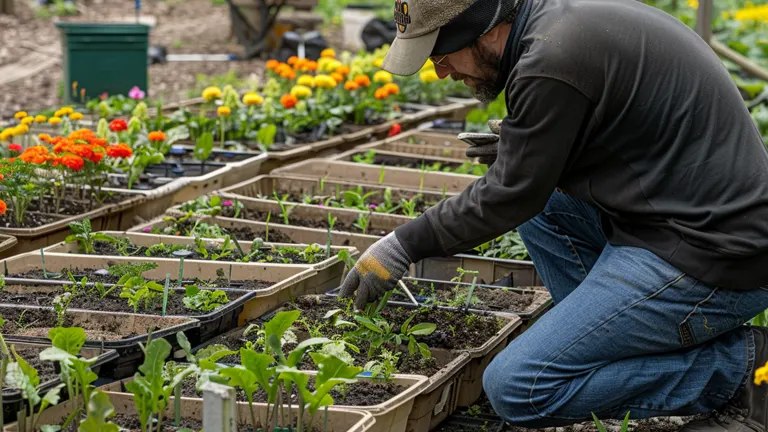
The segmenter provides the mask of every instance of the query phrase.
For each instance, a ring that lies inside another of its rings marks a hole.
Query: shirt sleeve
[[[592,114],[592,103],[586,96],[569,84],[550,78],[519,78],[507,87],[508,115],[502,122],[497,160],[483,177],[474,182],[460,194],[442,201],[419,217],[395,230],[398,239],[414,262],[430,257],[443,256],[464,252],[514,229],[540,212],[557,186],[572,149],[581,138],[584,128]]]

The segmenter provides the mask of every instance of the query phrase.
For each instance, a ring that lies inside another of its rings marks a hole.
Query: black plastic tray
[[[16,421],[18,412],[28,409],[25,401],[20,390],[10,390],[8,391],[3,391],[3,419],[6,424]],[[99,355],[95,363],[91,366],[91,370],[99,376],[102,367],[115,360],[119,357],[119,353],[114,350],[108,350]],[[43,395],[48,391],[61,383],[61,379],[57,378],[52,380],[41,383],[37,388],[38,392]],[[36,348],[48,347],[53,346],[49,343],[45,344],[30,344],[18,342],[14,343],[9,340],[8,345],[25,345],[25,347]],[[67,400],[66,389],[63,389],[61,393],[61,402]],[[58,365],[56,369],[58,372]]]
[[[504,421],[481,418],[466,417],[454,415],[450,417],[440,424],[433,432],[441,432],[445,426],[450,426],[461,427],[468,431],[500,432],[502,431],[505,425]]]

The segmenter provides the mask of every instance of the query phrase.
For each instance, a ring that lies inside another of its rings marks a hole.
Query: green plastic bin
[[[63,69],[65,89],[65,103],[80,102],[80,95],[72,94],[72,83],[77,82],[77,93],[82,89],[86,89],[86,99],[92,99],[106,92],[110,95],[121,94],[126,95],[134,85],[146,91],[148,87],[148,61],[147,56],[149,32],[149,26],[136,24],[61,22],[55,24],[62,32]]]

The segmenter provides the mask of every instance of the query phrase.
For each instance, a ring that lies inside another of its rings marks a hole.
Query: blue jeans
[[[599,212],[588,204],[558,192],[552,196],[543,212],[518,229],[542,278],[555,300],[555,306],[493,360],[484,374],[484,388],[495,410],[505,421],[532,428],[561,426],[591,419],[591,412],[602,418],[622,418],[629,411],[634,419],[657,416],[701,414],[722,407],[752,375],[755,361],[755,346],[752,330],[743,324],[768,307],[768,287],[747,291],[735,291],[704,285],[643,248],[608,245],[601,224]]]

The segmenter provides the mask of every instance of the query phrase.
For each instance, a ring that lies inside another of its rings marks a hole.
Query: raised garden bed
[[[376,149],[356,149],[330,158],[331,160],[346,161],[369,165],[406,168],[429,172],[441,172],[479,176],[484,174],[487,170],[487,165],[476,164],[472,161],[435,156],[429,156],[410,153],[401,153]]]
[[[315,180],[323,178],[327,181],[342,181],[365,185],[381,185],[440,194],[453,194],[462,192],[469,185],[477,180],[477,176],[440,172],[429,172],[397,167],[384,167],[337,160],[312,159],[275,170],[272,174],[277,175],[287,175]]]
[[[326,207],[341,207],[367,211],[374,205],[373,212],[409,216],[417,216],[436,203],[452,194],[435,193],[382,186],[357,185],[349,182],[309,180],[298,177],[265,175],[258,177],[222,190],[217,193],[225,199],[234,200],[245,197],[276,200],[275,195],[288,202],[316,205]]]
[[[353,411],[335,407],[329,407],[328,412],[327,432],[367,432],[375,422],[370,414],[357,411]],[[117,416],[110,419],[113,423],[117,423],[127,431],[134,432],[140,432],[140,424],[132,394],[106,392]],[[204,403],[202,399],[181,398],[180,409],[183,414],[181,426],[197,430],[201,430],[203,426]],[[62,424],[71,413],[73,405],[70,401],[46,409],[40,417],[40,424]],[[253,427],[250,423],[250,413],[248,403],[237,403],[235,410],[236,418],[240,421],[236,429],[240,432],[254,431]],[[165,414],[166,420],[163,432],[172,432],[178,430],[171,425],[174,411],[174,404],[170,403]],[[267,419],[267,404],[255,404],[254,409],[259,419]],[[285,423],[296,416],[297,410],[294,406],[290,412],[287,408],[282,414]],[[8,432],[20,432],[16,424],[7,427]]]
[[[465,254],[460,254],[450,257],[437,257],[425,259],[412,265],[413,277],[438,280],[452,279],[456,274],[456,269],[461,268],[478,272],[478,281],[485,284],[510,287],[517,286],[544,286],[543,282],[537,272],[532,262],[528,261],[497,259]],[[467,274],[461,279],[465,282],[471,282],[472,276]]]
[[[16,353],[38,372],[41,384],[35,388],[41,395],[61,383],[59,371],[53,362],[44,362],[39,359],[39,353],[45,349],[51,347],[50,343],[31,344],[16,342],[8,345],[15,347]],[[9,386],[7,381],[4,381],[3,394],[3,419],[6,424],[15,421],[19,412],[25,409],[26,403],[23,398],[21,390]],[[91,369],[94,373],[98,374],[102,366],[116,359],[119,354],[114,350],[105,351],[99,348],[86,348],[81,348],[80,355],[84,358],[91,359],[96,358],[95,362],[91,365]]]

